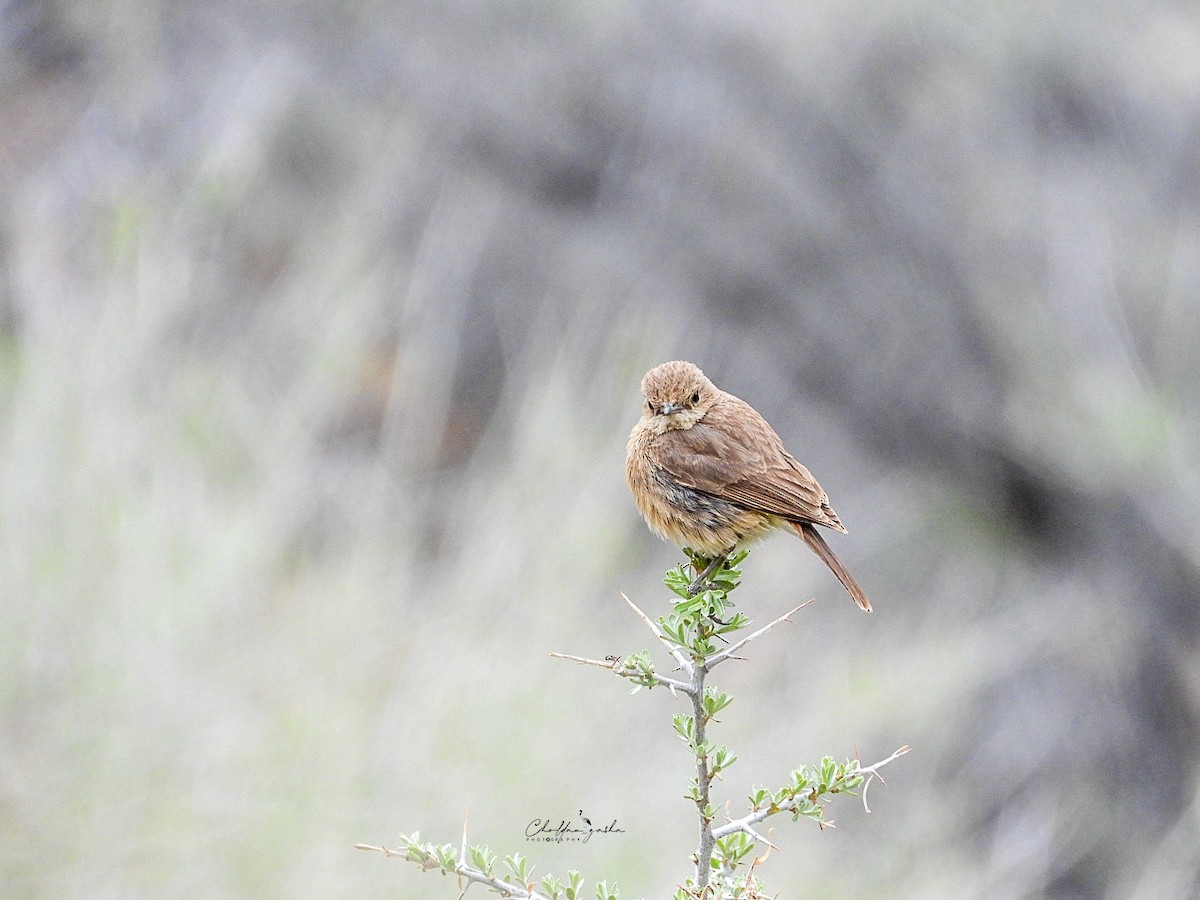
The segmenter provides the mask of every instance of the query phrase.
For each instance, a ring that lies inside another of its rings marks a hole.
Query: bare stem
[[[696,803],[699,816],[699,842],[696,867],[696,883],[701,892],[708,886],[715,838],[708,813],[710,801],[711,776],[706,745],[706,721],[703,703],[705,677],[708,671],[706,665],[698,664],[694,667],[691,698],[695,725],[694,730],[694,748],[696,752],[696,778],[698,793]]]
[[[667,639],[656,623],[652,620],[622,592],[621,596],[672,655],[682,670],[694,676],[695,666],[682,649]]]

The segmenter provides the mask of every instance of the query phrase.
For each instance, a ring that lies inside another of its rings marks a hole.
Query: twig
[[[864,783],[861,797],[865,811],[870,814],[870,810],[867,804],[867,793],[869,786],[874,779],[878,778],[881,782],[886,783],[877,770],[883,766],[908,753],[912,748],[908,745],[904,745],[887,758],[870,766],[860,768],[860,773],[867,773],[868,777]]]
[[[599,660],[551,651],[550,657],[572,661],[582,664],[591,665],[610,670],[619,677],[649,679],[674,691],[679,691],[690,694],[694,691],[691,684],[662,675],[656,672],[649,673],[636,669],[621,666],[620,660]]]
[[[742,639],[736,642],[706,661],[706,665],[710,670],[718,663],[730,658],[735,658],[734,654],[743,647],[783,622],[793,622],[790,617],[810,604],[814,602],[814,598],[806,601],[795,608]]]
[[[773,843],[750,826],[748,826],[744,829],[751,837],[764,844],[772,850],[782,852],[782,850]]]
[[[694,664],[683,652],[681,648],[669,641],[658,626],[635,604],[622,591],[621,596],[625,601],[643,621],[652,632],[667,649],[687,674],[694,677]]]
[[[355,849],[380,852],[387,857],[403,857],[407,854],[402,851],[392,849],[382,845],[378,846],[361,843],[354,844]]]
[[[774,808],[767,806],[738,819],[732,820],[713,829],[714,838],[719,839],[724,836],[738,831],[742,831],[757,839],[758,835],[752,826],[777,813],[790,811],[795,804],[794,798]]]
[[[712,834],[717,839],[737,831],[743,831],[752,837],[759,838],[752,826],[777,813],[792,811],[797,799],[793,798],[778,806],[767,806],[738,819],[733,820],[713,829]],[[864,801],[867,786],[873,778],[879,778],[878,769],[909,752],[911,747],[904,745],[887,758],[869,766],[859,768],[858,773],[867,775],[863,788]],[[823,827],[830,827],[832,823],[825,822]]]
[[[464,864],[460,864],[450,871],[470,882],[479,883],[497,890],[504,896],[518,898],[522,900],[549,900],[544,894],[530,890],[525,886],[507,882]],[[406,852],[382,846],[363,844],[355,844],[356,849],[380,852],[389,857],[406,857]]]

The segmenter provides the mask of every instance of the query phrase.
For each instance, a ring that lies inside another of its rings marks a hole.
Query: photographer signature
[[[610,824],[600,827],[596,826],[579,810],[579,821],[541,819],[535,818],[528,825],[525,831],[528,840],[560,843],[569,841],[588,842],[594,834],[607,834],[624,833],[624,829],[620,828],[614,818]]]

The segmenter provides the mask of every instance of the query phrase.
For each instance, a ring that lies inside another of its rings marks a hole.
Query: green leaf
[[[529,864],[529,860],[518,852],[504,858],[504,864],[508,871],[519,883],[524,884],[528,883],[533,867]]]
[[[472,866],[485,874],[491,874],[492,869],[496,861],[496,856],[489,849],[486,845],[474,845],[468,848],[468,860]]]
[[[792,790],[797,791],[808,789],[813,784],[813,777],[807,766],[802,765],[790,773]]]
[[[822,757],[820,768],[820,781],[822,792],[836,780],[837,764],[833,757],[829,756]]]
[[[696,615],[698,607],[698,603],[697,599],[689,596],[675,603],[673,609],[675,614],[684,620],[689,620]]]
[[[681,597],[687,598],[691,580],[686,573],[682,564],[668,571],[665,576],[664,581],[668,588],[674,593]]]
[[[731,869],[736,867],[754,848],[754,842],[749,835],[739,831],[730,834],[717,840],[714,847],[714,854],[722,862],[723,866],[727,866]]]
[[[680,713],[673,715],[673,727],[677,734],[686,742],[691,745],[694,739],[695,731],[695,719],[690,715]]]
[[[452,845],[444,844],[433,848],[433,856],[439,866],[446,871],[453,871],[457,866],[457,862]]]
[[[716,749],[714,756],[714,760],[711,771],[714,776],[729,768],[737,761],[738,757],[729,751],[727,747],[721,746]]]
[[[710,719],[717,713],[728,707],[733,701],[732,695],[710,686],[705,688],[702,702],[705,714]]]
[[[652,674],[656,671],[651,658],[649,650],[644,649],[638,652],[629,654],[622,662],[623,666],[648,674]]]
[[[688,645],[685,632],[685,624],[683,620],[679,615],[673,614],[658,618],[658,624],[667,638],[677,645],[684,646]]]

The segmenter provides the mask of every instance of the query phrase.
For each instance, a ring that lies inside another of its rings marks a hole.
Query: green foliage
[[[473,845],[468,850],[467,858],[471,864],[477,869],[488,875],[492,873],[497,857],[485,845]]]
[[[734,701],[730,694],[720,691],[710,686],[705,688],[702,700],[704,712],[706,719],[711,720],[715,717],[716,713],[726,708]]]
[[[640,687],[652,688],[657,684],[655,667],[651,659],[649,650],[643,650],[638,652],[630,653],[620,661],[621,670],[627,674],[623,675]]]
[[[720,773],[724,770],[729,768],[736,762],[738,757],[730,751],[724,746],[718,746],[715,750],[709,772],[710,776],[715,779],[720,777]]]
[[[731,874],[717,865],[715,857],[708,885],[703,889],[698,886],[695,879],[689,878],[673,893],[673,900],[764,900],[768,895],[762,893],[763,888],[751,869],[742,874]],[[747,836],[744,842],[752,849],[753,841]],[[770,897],[774,900],[780,895],[773,893]]]
[[[568,886],[564,892],[566,900],[580,900],[584,882],[582,875],[576,870],[568,870]]]
[[[755,847],[755,841],[745,832],[738,831],[722,837],[715,842],[712,864],[712,868],[719,870],[726,869],[732,870],[742,863]]]
[[[414,832],[410,835],[400,835],[400,845],[405,859],[418,865],[424,870],[439,868],[445,871],[453,871],[457,865],[453,846],[448,844],[438,845],[426,842],[421,842],[419,832]]]
[[[541,892],[547,900],[583,900],[582,892],[584,884],[584,880],[581,874],[573,869],[568,871],[567,879],[565,883],[549,875],[545,876],[540,883]]]
[[[673,612],[658,619],[658,625],[671,642],[688,651],[694,661],[703,662],[719,650],[714,641],[747,626],[750,621],[743,613],[731,611],[732,603],[728,595],[740,585],[742,574],[739,567],[750,551],[742,550],[729,556],[696,593],[692,593],[693,579],[688,573],[689,567],[698,574],[707,561],[689,552],[690,564],[680,564],[669,571],[663,579],[667,587],[680,598],[674,605]]]
[[[508,873],[517,883],[524,884],[529,882],[532,872],[532,867],[526,857],[519,853],[504,857],[504,863],[505,867]]]
[[[816,767],[801,766],[790,773],[788,785],[774,791],[759,787],[749,794],[750,809],[755,813],[764,810],[769,814],[791,812],[794,821],[802,817],[810,818],[825,826],[831,824],[823,819],[824,807],[835,794],[855,795],[867,777],[860,771],[858,759],[849,759],[839,764],[832,756],[825,756]]]
[[[690,747],[694,746],[695,734],[695,720],[693,716],[685,714],[673,714],[673,725],[674,729],[681,739]]]

